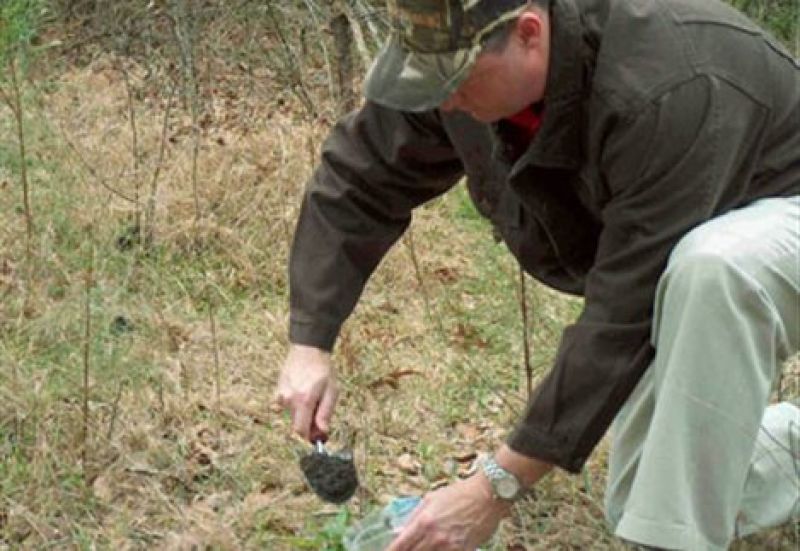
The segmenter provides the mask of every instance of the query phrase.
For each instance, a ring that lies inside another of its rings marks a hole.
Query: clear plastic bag
[[[347,530],[343,538],[343,543],[347,551],[384,551],[395,537],[400,528],[405,524],[422,499],[417,496],[397,497],[384,507],[370,513],[362,520]]]

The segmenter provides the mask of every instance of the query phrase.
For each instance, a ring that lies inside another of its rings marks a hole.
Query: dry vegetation
[[[286,347],[286,260],[294,220],[321,142],[348,97],[351,73],[359,74],[383,29],[380,12],[364,2],[62,2],[44,3],[30,47],[0,54],[0,98],[22,101],[0,101],[0,503],[0,548],[336,549],[344,525],[394,494],[424,492],[464,473],[474,452],[493,449],[525,402],[518,269],[459,190],[419,211],[411,230],[381,266],[339,342],[336,357],[344,386],[333,440],[354,448],[364,488],[346,508],[323,506],[305,487],[296,459],[307,447],[290,437],[286,416],[271,406],[271,394]],[[602,514],[605,452],[602,445],[582,476],[552,475],[499,531],[493,549],[622,549],[605,530]],[[561,327],[579,313],[580,304],[527,280],[533,370],[540,377],[552,357]],[[741,549],[787,548],[799,542],[795,529],[787,528],[739,545]],[[342,12],[353,34],[350,70],[327,24]],[[786,389],[797,391],[798,365],[787,369]]]

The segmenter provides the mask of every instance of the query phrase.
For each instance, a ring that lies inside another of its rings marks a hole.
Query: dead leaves
[[[231,550],[236,549],[236,538],[233,528],[233,520],[230,515],[222,514],[231,501],[231,492],[222,492],[196,498],[190,506],[183,511],[185,520],[189,524],[189,528],[183,532],[167,534],[165,548],[191,551],[190,550],[201,548],[211,548],[225,550]]]
[[[444,266],[436,269],[432,272],[438,281],[444,284],[452,284],[459,280],[460,275],[456,269],[454,268]]]
[[[95,497],[100,501],[106,503],[112,503],[115,498],[115,493],[112,479],[108,472],[106,472],[96,477],[92,485],[92,490]]]
[[[466,478],[474,473],[474,463],[478,456],[479,451],[492,449],[496,443],[496,431],[489,423],[460,423],[453,427],[449,448],[442,450],[429,450],[421,455],[407,449],[402,451],[391,464],[381,466],[375,474],[385,479],[384,484],[397,489],[399,494],[419,494],[431,491],[447,485],[458,479]]]
[[[411,454],[405,453],[397,457],[396,463],[400,470],[402,472],[409,475],[415,475],[419,473],[421,469],[421,463],[415,458]]]
[[[458,322],[451,337],[453,343],[463,349],[477,348],[482,350],[488,347],[489,341],[481,335],[478,329],[474,326],[465,322]]]
[[[388,386],[394,390],[398,390],[400,381],[402,378],[410,376],[423,375],[421,371],[410,369],[401,370],[403,369],[393,371],[373,381],[367,385],[367,388],[374,391],[384,386]]]

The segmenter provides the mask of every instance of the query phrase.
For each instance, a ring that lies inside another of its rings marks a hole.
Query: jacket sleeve
[[[368,278],[384,255],[410,223],[413,208],[443,193],[458,181],[463,169],[441,125],[436,111],[419,114],[403,113],[369,103],[337,124],[324,144],[320,163],[308,184],[296,229],[289,262],[290,290],[289,340],[331,351],[342,324],[352,311]]]
[[[593,266],[587,275],[584,310],[576,323],[564,331],[553,368],[539,386],[518,426],[509,438],[509,445],[518,452],[553,463],[571,472],[578,472],[655,356],[650,337],[656,285],[676,242],[695,226],[741,202],[747,180],[741,178],[740,161],[758,153],[758,141],[768,112],[740,91],[713,77],[697,75],[627,117],[609,116],[595,135],[607,136],[599,155],[601,172],[610,197],[602,212],[603,227]]]

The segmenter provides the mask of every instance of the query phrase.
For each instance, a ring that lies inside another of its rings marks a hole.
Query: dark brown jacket
[[[706,220],[765,196],[784,196],[800,194],[800,74],[797,61],[753,23],[728,6],[712,0],[557,0],[551,6],[552,36],[550,67],[542,127],[530,147],[517,157],[503,138],[501,125],[483,125],[462,114],[397,112],[369,103],[340,122],[326,142],[319,167],[309,185],[297,229],[291,260],[291,341],[330,349],[374,268],[409,223],[412,209],[449,189],[466,173],[470,194],[481,213],[490,219],[527,272],[554,288],[585,296],[585,308],[577,323],[565,329],[557,358],[508,442],[516,450],[577,472],[655,355],[650,338],[655,287],[673,246],[687,231]]]

